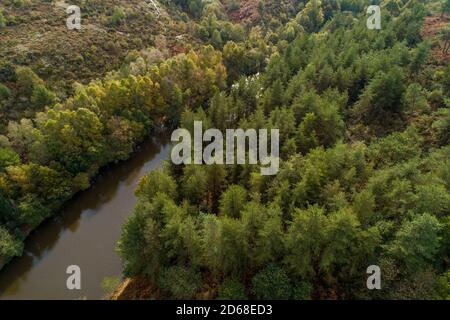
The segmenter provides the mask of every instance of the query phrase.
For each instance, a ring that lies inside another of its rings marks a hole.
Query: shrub
[[[120,25],[124,22],[126,18],[126,14],[125,10],[121,7],[115,6],[113,10],[112,16],[110,18],[108,24],[111,26],[116,26]]]

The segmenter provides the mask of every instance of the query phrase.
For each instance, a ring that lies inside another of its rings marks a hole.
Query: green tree
[[[226,182],[226,177],[227,173],[224,165],[211,165],[206,168],[207,174],[208,196],[208,208],[209,212],[218,213],[219,209],[219,199],[222,192],[226,187],[227,183]]]
[[[218,218],[215,216],[209,215],[204,219],[202,235],[203,259],[204,263],[211,271],[213,275],[217,277],[221,275],[224,276],[228,275],[233,276],[238,276],[243,274],[246,270],[245,266],[248,264],[248,258],[245,247],[241,244],[245,243],[245,234],[241,223],[235,219],[227,217],[222,217]]]
[[[184,198],[189,200],[191,204],[203,206],[201,207],[205,209],[208,198],[206,198],[208,190],[208,184],[207,186],[208,178],[207,173],[203,166],[189,165],[184,168],[184,172],[182,180],[182,189]]]
[[[88,109],[80,108],[75,111],[67,110],[51,110],[45,115],[46,117],[39,126],[40,131],[43,137],[43,143],[46,151],[49,158],[62,164],[70,173],[79,173],[87,170],[92,166],[102,164],[101,156],[104,139],[102,135],[102,131],[103,127],[97,115]]]
[[[23,159],[27,159],[39,137],[39,131],[34,128],[33,122],[29,119],[21,119],[20,123],[14,122],[13,121],[9,122],[7,129],[7,135],[14,149]]]
[[[0,257],[6,258],[6,259],[10,258],[14,256],[18,256],[22,253],[23,247],[23,246],[20,242],[13,238],[11,234],[3,227],[0,224]]]
[[[220,210],[221,214],[236,218],[240,217],[241,211],[244,207],[247,199],[247,191],[239,185],[232,185],[224,192],[221,198],[220,203]]]
[[[17,81],[17,77],[16,70],[12,64],[8,63],[5,63],[0,65],[0,82],[15,82]]]
[[[35,87],[44,85],[43,81],[35,74],[31,68],[27,67],[17,67],[16,71],[17,81],[16,81],[18,88],[18,93],[22,95],[27,98],[31,98],[33,91]]]
[[[447,13],[447,15],[450,11],[450,0],[444,0],[441,4],[441,17],[442,19],[443,15]]]
[[[304,9],[300,12],[299,17],[299,21],[302,26],[307,30],[311,32],[315,32],[319,30],[322,25],[324,21],[324,13],[323,13],[321,0],[309,0]]]
[[[450,28],[448,25],[447,27],[441,30],[440,33],[440,38],[443,43],[442,48],[442,53],[446,55],[450,48]]]
[[[433,261],[434,256],[437,252],[440,242],[440,237],[439,235],[441,228],[439,221],[432,215],[426,213],[415,217],[410,221],[405,221],[396,234],[394,239],[388,247],[388,251],[400,264],[407,272],[412,272],[426,268],[428,262]]]
[[[126,12],[124,8],[119,6],[114,6],[112,14],[108,22],[110,26],[117,26],[123,24],[125,21],[127,16]]]
[[[17,153],[10,149],[4,148],[0,148],[0,172],[2,172],[6,167],[20,164],[20,158],[18,154]]]
[[[428,102],[426,96],[426,92],[419,84],[415,83],[412,83],[414,84],[409,85],[405,92],[404,97],[405,110],[418,111],[422,111],[426,110],[428,106]]]
[[[246,50],[244,46],[236,43],[232,41],[228,41],[225,45],[223,49],[224,63],[227,68],[228,76],[228,83],[231,84],[238,80],[240,76],[245,72],[247,62],[246,59]]]
[[[5,100],[10,97],[11,93],[10,89],[6,86],[0,83],[0,103],[3,100]]]
[[[3,14],[4,13],[0,11],[0,28],[4,28],[6,25],[6,20]]]
[[[33,88],[33,89],[31,97],[31,101],[35,109],[40,110],[44,108],[45,106],[49,106],[53,104],[56,100],[56,96],[49,90],[44,86],[42,85],[38,85]]]
[[[433,123],[432,127],[436,132],[437,140],[440,146],[448,145],[450,141],[450,111],[448,108],[438,109],[438,115],[441,117]]]
[[[269,265],[261,271],[255,275],[252,279],[252,291],[255,296],[259,299],[264,300],[286,300],[290,298],[293,292],[293,289],[289,279],[285,271],[279,267],[275,265]]]
[[[148,200],[152,200],[158,193],[162,193],[166,194],[169,198],[174,199],[177,197],[176,182],[172,177],[165,172],[161,170],[154,170],[142,178],[136,190],[136,195],[139,197],[144,198]]]
[[[306,210],[296,210],[293,215],[293,219],[288,229],[286,236],[286,244],[287,254],[285,258],[287,267],[295,274],[305,278],[309,279],[319,274],[325,262],[322,253],[324,252],[326,240],[327,219],[324,214],[324,210],[317,207],[311,207]]]
[[[386,116],[390,114],[400,113],[403,109],[402,99],[405,89],[404,80],[404,75],[401,69],[395,67],[386,72],[380,71],[371,81],[361,96],[354,111],[355,115],[366,119],[370,123],[384,121]]]
[[[156,281],[156,276],[160,269],[163,258],[162,245],[159,238],[160,229],[157,223],[151,218],[141,209],[137,208],[133,214],[126,222],[123,227],[121,237],[117,245],[119,254],[124,262],[124,274],[128,276],[133,276],[142,274],[148,276],[152,281]]]
[[[0,190],[0,225],[6,225],[17,222],[15,221],[14,221],[17,214],[16,209],[13,205],[12,201],[7,197],[1,189]]]
[[[211,41],[212,45],[217,49],[218,49],[222,48],[223,44],[222,36],[221,35],[218,29],[214,30],[212,34]]]
[[[431,46],[429,42],[424,42],[420,44],[419,44],[417,48],[414,51],[412,59],[410,66],[410,69],[413,74],[418,74],[425,64],[427,62],[431,48]]]
[[[239,281],[234,279],[228,278],[227,277],[220,285],[218,291],[218,295],[217,299],[220,300],[248,300],[247,296],[245,292],[245,286]]]

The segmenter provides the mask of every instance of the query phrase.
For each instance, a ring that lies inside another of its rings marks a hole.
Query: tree
[[[392,256],[396,258],[401,267],[403,267],[406,272],[412,272],[426,268],[428,262],[432,261],[439,247],[440,241],[439,233],[441,229],[441,226],[438,220],[433,216],[427,213],[415,216],[411,221],[405,221],[396,234],[394,240],[388,245],[388,251]]]
[[[440,38],[443,43],[444,43],[442,47],[442,52],[443,54],[447,54],[450,48],[450,27],[448,26],[446,27],[440,31]]]
[[[286,243],[287,254],[285,258],[285,262],[288,268],[295,274],[309,280],[320,273],[325,262],[322,253],[324,252],[326,241],[327,219],[324,214],[324,210],[315,206],[304,210],[296,210],[293,216],[292,222],[289,226],[285,239]]]
[[[126,160],[133,151],[134,144],[136,140],[139,141],[143,135],[144,131],[143,126],[136,122],[125,119],[121,117],[111,117],[107,123],[107,128],[110,133],[107,138],[106,144],[109,146],[110,156],[108,157],[108,161]]]
[[[339,13],[341,10],[341,5],[340,1],[332,0],[322,0],[322,6],[324,14],[324,18],[326,22],[327,21],[332,18],[335,13]]]
[[[438,115],[441,117],[432,124],[432,128],[436,131],[437,140],[439,145],[442,146],[447,145],[450,141],[450,110],[447,108],[443,108],[438,110]]]
[[[395,113],[399,113],[403,110],[401,100],[405,90],[404,79],[404,75],[401,69],[395,67],[385,72],[381,71],[374,77],[366,88],[353,111],[356,116],[364,118],[370,123],[384,121],[386,116],[389,114],[394,115]]]
[[[112,14],[109,20],[109,25],[112,26],[117,26],[123,23],[124,23],[125,19],[126,19],[127,15],[123,7],[118,6],[114,6]]]
[[[32,194],[28,194],[21,198],[18,207],[18,215],[16,218],[19,225],[25,226],[31,229],[36,228],[42,221],[51,216],[52,212],[49,207],[45,206],[42,202],[37,196]]]
[[[137,208],[133,214],[123,226],[121,237],[117,245],[119,254],[124,262],[124,274],[128,276],[133,276],[142,274],[148,276],[152,281],[156,281],[163,259],[162,245],[159,238],[159,234],[160,230],[157,223],[144,212]]]
[[[11,234],[3,227],[0,224],[0,257],[2,257],[8,259],[14,256],[18,256],[22,253],[23,247],[23,246],[20,242],[13,238]]]
[[[413,112],[426,110],[428,106],[427,96],[426,92],[419,84],[415,83],[409,85],[404,95],[404,100],[405,108],[406,110],[410,110]]]
[[[0,10],[0,29],[5,27],[6,25],[6,20],[2,12]]]
[[[430,42],[426,41],[417,46],[417,47],[414,51],[412,60],[410,64],[410,69],[413,74],[417,75],[423,67],[426,62],[427,62],[431,48]]]
[[[332,147],[337,141],[343,137],[344,133],[344,123],[340,114],[336,106],[332,105],[325,107],[321,105],[316,111],[316,113],[307,113],[305,116],[298,129],[297,138],[299,150],[306,154],[311,149],[319,146]]]
[[[220,285],[218,291],[218,295],[217,299],[220,300],[248,300],[247,296],[245,292],[245,286],[239,281],[235,279],[230,278],[226,278]]]
[[[45,106],[49,106],[53,104],[56,100],[56,96],[49,90],[44,86],[42,85],[38,85],[33,88],[33,89],[31,97],[31,101],[35,109],[40,110],[44,108]]]
[[[177,195],[176,182],[172,177],[165,172],[161,170],[154,170],[142,178],[136,190],[136,195],[141,198],[144,198],[148,200],[151,200],[160,193],[167,195],[171,199],[176,199]]]
[[[208,187],[207,182],[207,173],[203,166],[187,165],[184,169],[182,180],[182,189],[184,198],[189,200],[190,204],[202,206],[202,208],[206,208]]]
[[[222,258],[222,269],[224,275],[238,276],[242,275],[246,272],[249,259],[246,248],[241,244],[245,243],[245,235],[243,227],[240,221],[227,217],[221,217],[220,220],[221,225],[220,242],[220,249],[219,254]]]
[[[16,71],[17,79],[18,93],[22,95],[27,98],[31,98],[33,91],[35,87],[44,85],[43,81],[35,74],[31,68],[27,67],[17,67]]]
[[[445,15],[443,14],[448,14],[450,11],[450,0],[444,0],[441,5],[441,18]]]
[[[244,207],[246,202],[247,196],[247,191],[240,186],[236,185],[232,185],[223,193],[220,202],[220,211],[222,215],[226,215],[230,217],[234,217],[236,218],[240,217],[241,211]]]
[[[42,211],[48,212],[50,208],[53,209],[57,208],[71,196],[71,182],[68,178],[67,173],[63,171],[58,171],[52,168],[46,166],[42,166],[35,163],[30,163],[7,168],[8,179],[20,187],[18,193],[21,197],[20,200],[25,199],[27,204],[36,203],[48,208]]]
[[[17,80],[17,76],[15,68],[9,63],[5,63],[0,65],[0,82],[16,82]]]
[[[35,129],[32,121],[28,119],[21,119],[20,123],[14,122],[12,121],[8,123],[8,131],[7,135],[15,151],[19,154],[22,159],[27,159],[29,154],[32,152],[32,148],[35,143],[39,138],[39,131]]]
[[[223,42],[222,37],[220,33],[217,29],[213,31],[211,39],[211,42],[214,47],[214,48],[218,49],[222,48],[223,44]]]
[[[102,135],[103,126],[100,121],[97,115],[88,109],[80,108],[75,111],[69,110],[50,110],[46,113],[46,117],[39,125],[40,132],[42,136],[45,149],[49,158],[62,164],[66,170],[72,173],[78,173],[86,171],[92,166],[101,164],[101,154],[104,139]]]
[[[270,89],[265,91],[264,102],[264,110],[266,114],[268,114],[273,110],[278,107],[282,106],[283,102],[283,98],[284,88],[282,81],[278,78],[272,85]]]
[[[201,239],[202,243],[202,259],[205,266],[207,266],[210,271],[214,277],[219,277],[223,269],[223,256],[221,252],[221,234],[222,230],[221,223],[218,217],[214,215],[206,215],[203,220],[202,225]]]
[[[228,83],[231,84],[238,80],[240,76],[245,72],[247,62],[245,52],[246,51],[244,46],[236,43],[232,41],[228,41],[225,45],[223,49],[224,63],[227,68],[228,74]]]
[[[275,206],[272,206],[267,209],[267,218],[266,216],[256,231],[256,236],[254,240],[254,250],[253,257],[255,261],[254,265],[263,266],[269,263],[274,263],[281,260],[285,253],[284,232],[281,209]],[[246,214],[247,213],[243,213],[243,220]]]
[[[321,0],[309,0],[304,9],[300,12],[299,17],[299,22],[304,28],[310,32],[315,32],[319,30],[322,25],[324,21],[324,17]]]
[[[173,203],[166,203],[165,207],[162,209],[163,219],[163,227],[159,234],[164,250],[164,256],[167,261],[174,261],[181,265],[187,266],[190,265],[194,267],[200,265],[201,259],[201,240],[195,219],[187,214],[186,208],[177,206]]]
[[[324,271],[326,270],[334,276],[339,279],[341,284],[350,283],[351,279],[359,276],[360,268],[365,262],[373,260],[374,252],[379,240],[378,230],[375,227],[366,231],[360,228],[360,224],[355,213],[350,209],[344,208],[334,212],[328,216],[328,226],[326,232],[327,242],[327,246],[324,252],[321,267]]]
[[[0,104],[2,100],[5,100],[10,97],[11,93],[10,89],[6,86],[0,83]]]
[[[295,136],[296,126],[296,121],[294,113],[292,109],[282,108],[277,108],[270,113],[269,122],[270,127],[276,129],[280,129],[280,141],[286,141],[290,137]]]
[[[261,271],[255,275],[252,279],[252,292],[258,299],[263,300],[287,300],[292,296],[293,290],[292,286],[288,277],[285,271],[279,267],[275,265],[269,265]]]
[[[287,252],[284,260],[289,271],[302,279],[313,279],[320,277],[321,283],[331,296],[342,287],[349,285],[356,279],[362,280],[359,271],[363,264],[374,259],[374,251],[380,240],[378,228],[371,228],[367,230],[362,229],[356,216],[351,209],[344,208],[325,216],[325,211],[317,206],[311,206],[305,210],[296,210],[293,216],[293,220],[286,234],[286,246]]]
[[[0,227],[3,223],[3,225],[13,224],[17,221],[14,221],[15,217],[17,214],[16,209],[13,205],[12,201],[7,197],[1,189],[0,190]]]
[[[246,249],[243,245],[245,242],[245,236],[242,224],[238,220],[228,217],[218,217],[211,215],[207,215],[203,220],[202,235],[203,261],[214,277],[225,276],[239,276],[245,273],[248,260]]]
[[[373,161],[376,167],[392,166],[406,161],[411,157],[419,157],[422,152],[419,145],[422,143],[422,139],[415,127],[412,126],[407,128],[404,132],[395,132],[390,135],[378,140],[371,144],[368,150],[368,155],[371,161]]]
[[[175,0],[174,2],[178,5],[184,10],[191,14],[196,18],[200,18],[202,14],[204,6],[204,5],[203,1],[199,0],[187,0],[189,1],[181,0]]]
[[[208,212],[218,213],[219,209],[219,199],[222,192],[226,187],[226,177],[227,173],[224,165],[212,165],[207,167],[206,171],[207,171],[208,198]]]
[[[6,167],[20,164],[20,158],[18,154],[17,153],[10,149],[4,148],[0,148],[0,172],[2,172]]]
[[[449,270],[440,277],[439,282],[439,287],[440,296],[439,298],[443,300],[450,300],[450,270]]]
[[[450,63],[448,63],[446,68],[445,69],[444,74],[444,78],[442,82],[443,88],[444,90],[444,94],[448,96],[450,95]]]

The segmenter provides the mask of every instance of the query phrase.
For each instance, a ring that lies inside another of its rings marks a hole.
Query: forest
[[[450,54],[450,0],[283,0],[275,1],[223,0],[159,1],[171,20],[169,34],[181,27],[194,41],[187,40],[179,50],[168,44],[174,39],[157,37],[121,44],[126,54],[113,54],[124,60],[112,70],[100,63],[58,81],[58,74],[43,73],[38,61],[0,57],[0,264],[22,254],[24,238],[43,221],[54,214],[79,191],[87,190],[101,168],[128,158],[139,144],[157,131],[184,128],[192,132],[194,121],[202,121],[204,128],[280,129],[280,169],[277,175],[263,176],[258,165],[174,165],[168,158],[162,170],[153,171],[142,179],[135,193],[139,202],[124,226],[117,248],[124,264],[124,277],[144,279],[154,299],[450,299]],[[116,7],[102,19],[108,28],[138,29],[141,25],[130,8]],[[26,0],[0,5],[0,33],[15,23],[12,13]],[[382,269],[382,290],[366,289],[367,269],[372,264]],[[380,5],[382,17],[381,30],[370,30],[366,23],[369,4]]]

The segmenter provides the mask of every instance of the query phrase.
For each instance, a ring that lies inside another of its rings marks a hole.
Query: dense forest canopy
[[[207,105],[184,111],[180,125],[191,129],[193,120],[200,120],[214,128],[280,128],[282,167],[277,177],[263,177],[256,166],[175,166],[169,162],[163,171],[151,173],[142,180],[137,192],[139,203],[124,229],[119,248],[125,263],[125,273],[132,276],[146,275],[156,293],[173,298],[216,297],[222,299],[390,298],[399,299],[444,298],[448,296],[449,210],[450,206],[448,129],[448,89],[444,83],[449,69],[441,62],[433,61],[431,40],[420,36],[428,7],[418,1],[383,3],[383,28],[377,32],[366,28],[365,1],[308,1],[296,4],[300,12],[284,22],[280,11],[269,17],[265,41],[257,47],[271,50],[266,65],[250,65],[256,61],[242,43],[229,40],[222,49],[230,88],[215,94]],[[383,290],[370,293],[366,287],[366,267],[377,264],[384,271]],[[260,23],[268,16],[262,15]]]
[[[46,75],[37,63],[0,57],[0,260],[20,255],[25,234],[53,214],[78,191],[87,189],[101,166],[128,158],[137,144],[159,127],[192,129],[194,120],[202,121],[205,127],[223,130],[229,128],[280,129],[281,171],[275,176],[262,176],[258,165],[195,165],[177,166],[168,161],[164,168],[144,176],[136,191],[138,204],[124,227],[118,246],[126,276],[146,278],[156,298],[283,299],[439,299],[450,298],[450,183],[450,68],[448,50],[448,28],[431,29],[433,21],[450,21],[448,1],[394,0],[375,1],[361,0],[215,0],[163,1],[158,2],[172,24],[196,40],[190,43],[187,39],[181,54],[169,50],[170,36],[124,45],[130,51],[115,72],[99,64],[95,74],[102,77],[82,85],[78,82],[86,73],[62,80],[64,84],[55,85],[55,75]],[[107,28],[133,30],[137,21],[131,7],[117,5],[102,20]],[[15,25],[16,0],[0,5],[0,32]],[[383,272],[383,290],[366,290],[367,266],[378,265]],[[381,5],[382,29],[372,31],[366,26],[368,5]],[[103,7],[91,1],[77,1],[98,9],[95,14],[102,16]]]

